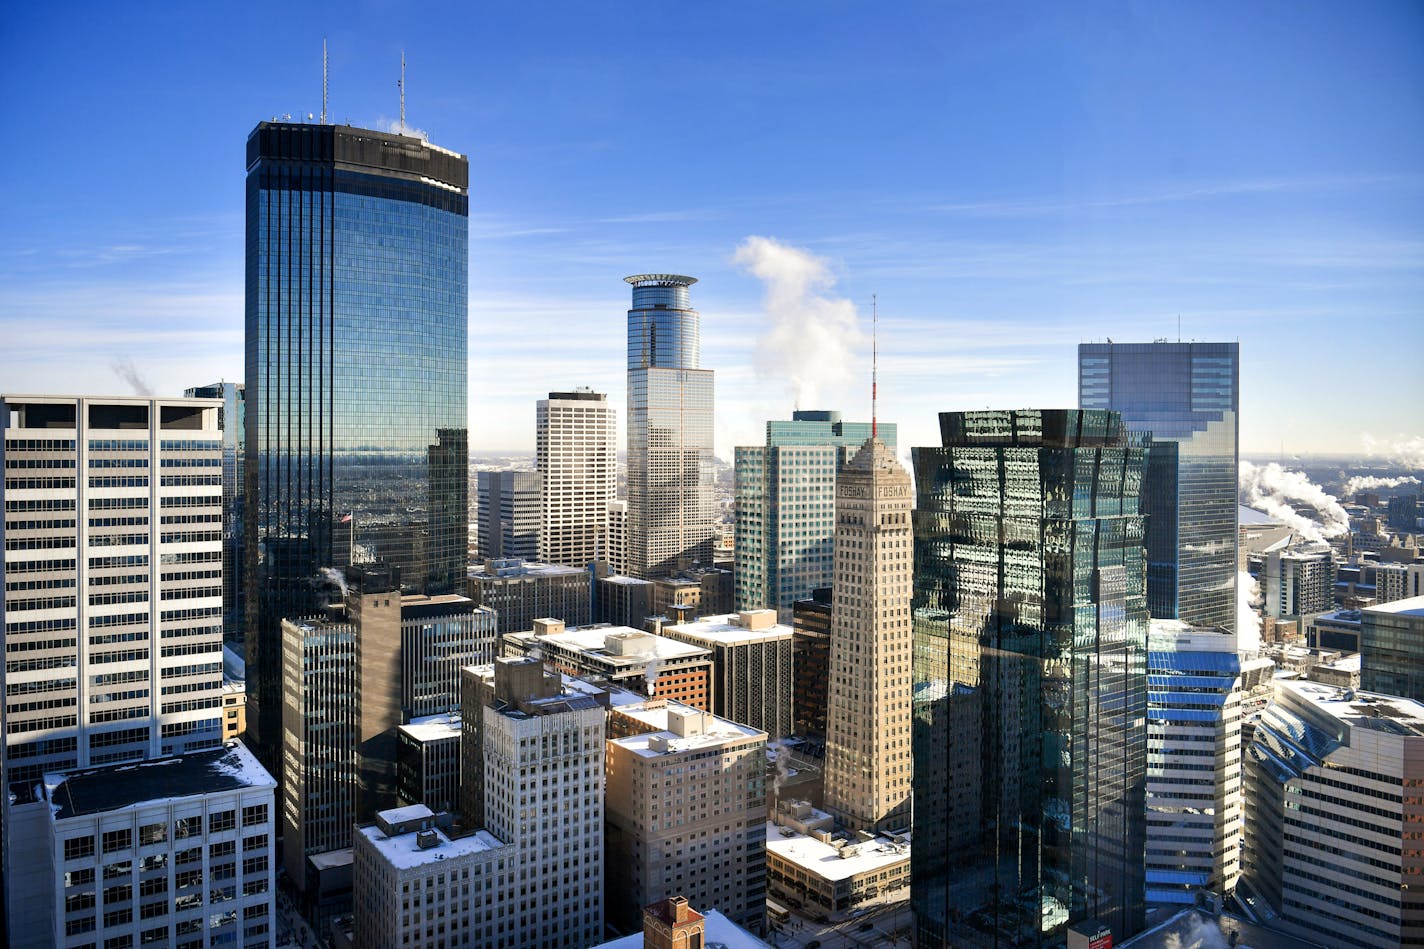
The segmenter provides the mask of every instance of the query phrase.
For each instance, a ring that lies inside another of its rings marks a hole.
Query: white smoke
[[[1214,919],[1205,919],[1195,913],[1187,918],[1187,924],[1184,934],[1170,933],[1164,942],[1165,949],[1229,949],[1230,944]],[[1238,949],[1249,949],[1249,947],[1239,946]]]
[[[1248,506],[1261,510],[1285,524],[1308,540],[1322,541],[1349,532],[1349,517],[1335,498],[1301,472],[1289,470],[1274,462],[1261,467],[1242,460],[1239,467],[1239,486]],[[1309,510],[1315,517],[1306,516],[1301,509]]]
[[[335,586],[339,589],[343,601],[350,590],[344,573],[341,569],[333,567],[324,567],[319,570],[319,575],[328,583]]]
[[[1350,497],[1361,491],[1400,487],[1407,484],[1420,484],[1420,480],[1412,476],[1388,477],[1364,476],[1357,476],[1349,479],[1344,485],[1344,493]]]
[[[1396,434],[1392,440],[1377,438],[1371,434],[1365,432],[1361,437],[1366,455],[1379,454],[1394,462],[1411,468],[1424,469],[1424,435],[1412,435]]]
[[[774,752],[776,773],[773,782],[773,793],[779,802],[780,790],[786,780],[790,775],[790,750],[783,739],[778,739],[767,744],[768,751]]]
[[[151,386],[128,356],[116,357],[111,364],[112,371],[132,388],[134,395],[150,397],[154,394]]]
[[[390,133],[419,138],[424,141],[429,142],[429,135],[426,130],[407,124],[403,125],[398,118],[393,119],[382,116],[376,121],[376,128]]]
[[[1237,585],[1237,614],[1236,623],[1238,652],[1251,655],[1259,655],[1262,629],[1262,620],[1258,609],[1263,602],[1259,583],[1245,570],[1238,572]]]
[[[819,387],[846,383],[852,378],[857,348],[865,342],[854,303],[847,298],[824,295],[835,286],[835,278],[826,259],[767,237],[749,236],[738,246],[732,261],[765,283],[764,308],[772,326],[758,341],[756,372],[762,379],[789,379],[797,409],[818,409]]]
[[[644,675],[647,697],[655,697],[657,672],[660,664],[656,657],[650,657],[646,663]]]

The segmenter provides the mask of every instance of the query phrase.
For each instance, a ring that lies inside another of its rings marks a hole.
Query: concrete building
[[[1381,564],[1374,568],[1376,603],[1382,604],[1402,599],[1424,596],[1424,564],[1416,563],[1405,564],[1401,563]]]
[[[829,917],[851,912],[870,902],[892,899],[910,884],[911,848],[909,835],[877,835],[866,831],[853,836],[832,834],[833,817],[802,802],[788,801],[779,805],[772,819],[764,827],[767,854],[768,886],[772,898],[804,915]]]
[[[1345,610],[1335,610],[1306,617],[1306,645],[1311,648],[1328,649],[1359,653],[1362,624],[1362,612],[1357,609]]]
[[[299,888],[304,887],[309,856],[351,846],[351,828],[398,801],[399,727],[415,717],[446,713],[460,706],[460,669],[492,657],[494,616],[460,595],[402,595],[389,571],[352,567],[346,600],[329,608],[326,618],[283,621],[284,677],[282,816],[285,867]]]
[[[830,669],[830,645],[833,608],[831,588],[817,588],[810,598],[797,601],[793,606],[793,661],[794,677],[793,700],[793,730],[795,734],[819,745],[825,741]]]
[[[767,421],[765,446],[736,447],[734,493],[737,514],[735,532],[736,609],[776,609],[782,622],[790,621],[793,603],[810,596],[813,590],[832,585],[837,473],[872,434],[872,423],[843,422],[839,412],[796,410],[789,421]],[[893,454],[897,443],[894,424],[879,425],[878,434]]]
[[[1361,686],[1365,689],[1424,702],[1424,597],[1411,597],[1369,608],[1361,611]]]
[[[616,500],[617,480],[616,436],[616,414],[605,395],[584,387],[572,391],[552,392],[536,404],[536,467],[541,480],[542,496],[538,559],[546,563],[585,568],[595,560],[608,560],[607,518],[609,504]]]
[[[610,731],[633,734],[608,740],[606,754],[606,860],[620,871],[606,875],[605,890],[610,923],[626,930],[637,927],[643,906],[682,894],[699,906],[716,907],[738,924],[758,932],[764,929],[766,882],[764,827],[767,815],[765,776],[766,733],[679,703],[656,698],[637,704],[618,704],[610,710]]]
[[[223,649],[222,722],[223,740],[227,741],[239,737],[244,733],[246,725],[246,696],[245,663],[241,655],[231,647],[225,645]]]
[[[539,472],[523,470],[476,471],[476,492],[475,519],[477,527],[477,555],[482,558],[498,560],[517,558],[532,561],[539,559],[542,518],[542,479]]]
[[[1292,545],[1288,543],[1269,550],[1265,553],[1261,580],[1265,614],[1272,617],[1289,620],[1303,615],[1328,611],[1332,608],[1335,573],[1334,555],[1328,546],[1323,544]]]
[[[6,589],[3,617],[6,654],[3,765],[8,789],[26,800],[43,773],[155,757],[217,745],[222,736],[223,534],[222,432],[217,421],[221,405],[217,400],[4,395],[0,400],[5,486],[5,547],[0,569]]]
[[[628,502],[624,500],[611,500],[608,505],[604,557],[612,575],[625,576],[628,572],[627,552],[628,548]]]
[[[658,615],[652,607],[654,582],[620,575],[604,575],[596,580],[596,621],[617,626],[641,628],[648,617]]]
[[[605,706],[608,693],[585,685],[567,689],[535,659],[501,657],[492,665],[463,670],[462,811],[500,841],[513,846],[512,858],[506,858],[504,883],[510,895],[499,915],[507,946],[555,949],[596,944],[603,932]]]
[[[1337,946],[1394,947],[1424,942],[1424,894],[1412,883],[1424,861],[1420,830],[1424,814],[1416,789],[1424,785],[1424,705],[1404,698],[1277,679],[1272,702],[1261,715],[1245,754],[1246,815],[1241,890],[1265,903],[1278,915],[1275,925],[1306,939]]]
[[[755,610],[720,616],[705,617],[695,622],[663,626],[661,635],[711,651],[713,660],[712,711],[718,716],[765,731],[773,742],[792,733],[791,702],[793,680],[791,628],[776,623],[775,610]]]
[[[1235,636],[1224,630],[1194,628],[1179,620],[1152,620],[1149,635],[1147,665],[1148,678],[1147,835],[1146,853],[1147,897],[1148,902],[1193,904],[1201,893],[1223,897],[1233,891],[1240,872],[1242,805],[1241,778],[1241,677]]]
[[[647,696],[672,699],[700,709],[710,709],[712,658],[709,650],[641,630],[601,625],[567,629],[557,619],[535,620],[535,627],[531,632],[507,634],[503,639],[505,656],[537,655],[547,666],[574,677],[604,682]]]
[[[514,884],[517,860],[513,848],[483,830],[452,837],[453,828],[425,806],[419,804],[378,812],[373,824],[358,829],[353,840],[353,934],[355,946],[370,949],[405,947],[412,949],[444,949],[448,947],[520,947],[513,921],[506,921],[506,912],[518,901]]]
[[[223,563],[224,637],[227,642],[241,646],[246,630],[244,525],[245,501],[243,470],[245,449],[244,415],[245,411],[245,387],[240,383],[221,382],[184,389],[185,398],[221,399],[222,404],[218,414],[218,427],[222,430],[223,472]]]
[[[401,806],[422,804],[438,812],[454,812],[459,805],[460,746],[462,731],[461,719],[452,713],[415,718],[398,728],[397,769],[397,795]]]
[[[274,781],[240,742],[174,757],[46,775],[44,799],[50,810],[48,864],[29,867],[15,885],[24,891],[47,884],[52,928],[40,944],[58,947],[166,945],[270,947],[275,941],[275,842]]]
[[[727,614],[733,610],[734,592],[733,575],[731,571],[718,567],[704,567],[679,572],[675,575],[653,579],[650,616],[672,617],[683,615],[693,618],[704,616]]]
[[[911,479],[886,444],[873,436],[838,473],[835,485],[835,608],[832,613],[825,750],[825,806],[850,831],[904,831],[909,828],[912,785],[910,714],[912,632],[910,618],[913,560]]]
[[[587,569],[517,560],[488,560],[469,574],[468,593],[477,605],[494,610],[497,615],[496,628],[498,635],[531,630],[535,619],[549,617],[561,619],[570,626],[586,625],[591,622],[593,576]]]
[[[643,274],[624,278],[632,287],[632,305],[627,314],[627,463],[628,538],[625,570],[631,577],[652,578],[697,565],[712,566],[717,514],[714,487],[714,383],[712,371],[700,368],[700,316],[690,305],[688,289],[697,279],[673,274]]]

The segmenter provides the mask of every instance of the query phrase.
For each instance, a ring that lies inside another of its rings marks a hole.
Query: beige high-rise
[[[910,477],[887,446],[872,437],[837,476],[832,625],[826,747],[825,808],[850,830],[887,830],[909,826],[911,787],[910,702],[911,677],[912,495]]]

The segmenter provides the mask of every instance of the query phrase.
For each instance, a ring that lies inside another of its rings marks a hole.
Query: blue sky
[[[127,361],[159,393],[242,374],[243,142],[258,119],[320,111],[320,41],[329,39],[332,117],[374,127],[395,120],[400,51],[407,55],[407,122],[471,158],[471,445],[477,450],[533,447],[534,401],[550,390],[592,384],[623,403],[624,275],[658,270],[691,274],[703,325],[703,365],[718,370],[718,451],[760,440],[763,420],[792,410],[794,373],[817,387],[817,405],[867,416],[870,295],[879,294],[882,418],[900,423],[902,445],[935,444],[939,410],[1074,404],[1076,343],[1178,336],[1242,342],[1242,450],[1348,451],[1420,437],[1424,354],[1424,6],[1417,3],[728,3],[13,5],[0,20],[0,79],[11,103],[10,138],[0,160],[0,391],[129,391],[115,364]],[[838,352],[833,334],[798,332],[831,321],[851,351]]]

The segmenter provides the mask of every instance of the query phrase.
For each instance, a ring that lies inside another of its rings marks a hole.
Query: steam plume
[[[1419,484],[1421,480],[1412,476],[1388,477],[1364,476],[1357,476],[1349,479],[1344,486],[1344,491],[1347,496],[1351,496],[1361,491],[1385,488],[1393,488],[1408,484]]]
[[[1184,933],[1170,933],[1165,941],[1165,949],[1228,949],[1229,943],[1214,919],[1203,920],[1200,916],[1194,914],[1189,917]],[[1243,946],[1238,949],[1248,949]]]
[[[775,753],[776,774],[773,780],[773,792],[779,801],[780,790],[789,775],[789,763],[790,751],[782,738],[772,742],[767,745],[768,750]]]
[[[1236,623],[1238,652],[1254,655],[1259,654],[1262,621],[1257,609],[1263,602],[1259,583],[1245,570],[1238,572],[1237,585],[1237,618]]]
[[[644,676],[646,688],[646,693],[650,698],[655,696],[657,672],[659,665],[659,660],[655,657],[650,657],[647,662],[645,669]]]
[[[797,409],[816,408],[820,386],[844,383],[852,377],[856,350],[864,341],[854,303],[847,298],[828,296],[825,292],[834,288],[835,279],[826,260],[807,251],[766,237],[750,236],[739,245],[732,260],[766,285],[763,303],[771,328],[758,339],[757,375],[770,380],[789,377]]]
[[[1242,460],[1239,470],[1240,488],[1250,506],[1260,509],[1290,527],[1308,540],[1321,541],[1349,532],[1349,518],[1337,499],[1312,482],[1303,473],[1282,468],[1277,462],[1259,466]],[[1315,518],[1302,513],[1302,509],[1308,510]]]
[[[347,581],[343,571],[338,568],[332,567],[322,567],[319,572],[320,576],[330,584],[338,588],[342,598],[344,600],[348,593],[349,589]]]
[[[111,364],[112,369],[117,376],[131,387],[135,395],[149,397],[153,395],[152,388],[128,356],[115,358]]]
[[[1424,435],[1397,435],[1392,441],[1377,438],[1366,432],[1361,436],[1366,454],[1371,455],[1380,454],[1392,461],[1415,469],[1424,469]]]

